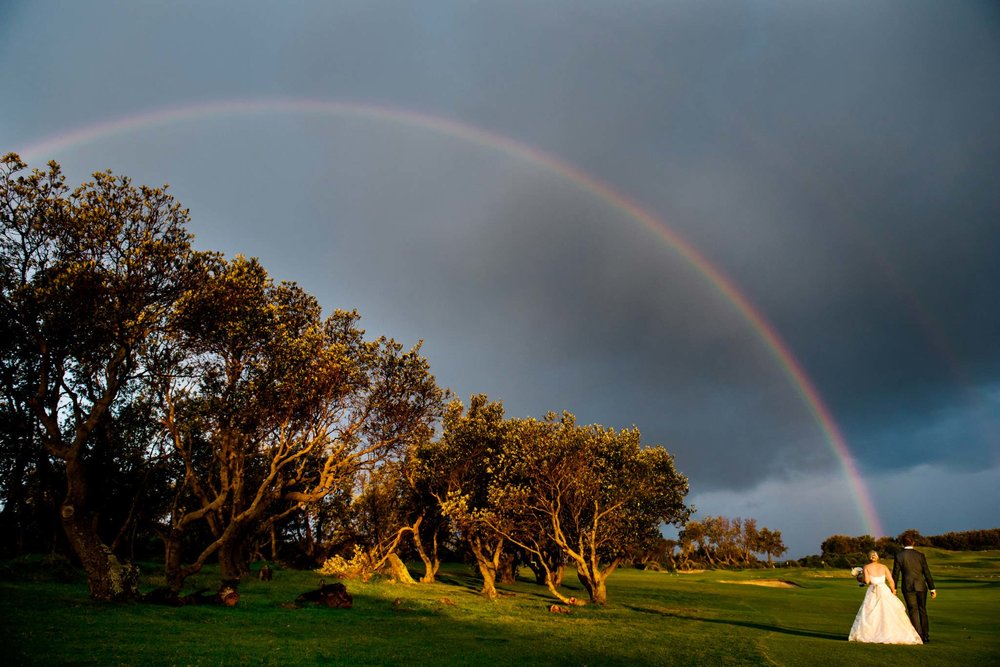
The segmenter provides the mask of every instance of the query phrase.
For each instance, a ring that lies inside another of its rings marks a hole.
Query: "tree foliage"
[[[606,600],[606,579],[633,552],[657,537],[662,523],[680,523],[689,515],[683,500],[687,492],[687,480],[675,470],[672,457],[661,447],[641,447],[638,429],[617,431],[596,425],[578,426],[572,414],[548,415],[545,420],[505,419],[502,404],[473,395],[467,412],[457,400],[446,411],[443,438],[424,453],[424,465],[438,481],[437,495],[444,511],[467,542],[484,578],[484,593],[495,596],[494,582],[504,551],[514,546],[526,553],[553,594],[565,602],[572,600],[558,591],[559,567],[564,559],[573,563],[592,601],[603,604]]]
[[[317,302],[293,283],[274,283],[257,261],[238,257],[230,262],[218,261],[199,288],[184,295],[177,305],[172,355],[177,361],[159,383],[173,457],[184,463],[170,517],[167,561],[174,587],[217,552],[224,578],[237,578],[246,572],[249,542],[280,519],[322,499],[361,473],[400,454],[407,446],[426,439],[440,411],[441,393],[417,347],[407,351],[391,339],[364,340],[356,312],[337,311],[324,320]],[[180,540],[188,525],[205,520],[215,539],[205,547],[191,566],[182,569],[178,563]]]
[[[114,599],[135,595],[128,575],[97,531],[88,488],[88,468],[94,464],[95,441],[113,406],[145,374],[144,352],[163,331],[174,302],[188,287],[199,255],[192,251],[186,225],[188,214],[162,188],[135,187],[128,178],[105,172],[94,173],[93,180],[71,190],[57,164],[25,174],[26,166],[15,154],[7,154],[0,165],[0,204],[3,310],[10,338],[3,351],[4,375],[15,385],[11,411],[30,413],[40,446],[63,466],[66,484],[59,511],[66,537],[86,569],[93,598]],[[33,438],[21,438],[26,447],[35,444]]]
[[[750,518],[715,516],[707,516],[703,519],[688,521],[679,535],[680,558],[682,566],[689,567],[699,564],[715,567],[757,567],[757,554],[766,554],[769,567],[773,563],[773,557],[779,557],[787,551],[780,531],[762,527],[758,528],[756,519]]]
[[[336,310],[326,316],[316,299],[294,283],[275,281],[257,259],[194,251],[186,212],[164,189],[134,185],[128,178],[101,171],[75,189],[68,186],[57,163],[34,171],[10,153],[0,163],[0,470],[0,526],[11,551],[68,546],[86,569],[92,597],[107,600],[136,597],[136,583],[123,556],[148,555],[156,539],[162,544],[166,578],[173,595],[209,560],[218,560],[223,579],[237,580],[248,571],[250,559],[269,547],[270,556],[360,566],[367,574],[388,566],[399,580],[411,580],[399,556],[409,543],[426,565],[422,581],[433,581],[440,563],[439,546],[462,547],[477,566],[486,596],[497,597],[497,583],[514,579],[516,557],[527,557],[538,578],[559,598],[563,566],[572,563],[594,603],[606,601],[606,579],[623,563],[663,549],[662,525],[687,521],[687,482],[663,447],[642,445],[639,430],[578,425],[570,412],[539,419],[505,417],[503,403],[473,394],[467,407],[437,386],[419,344],[409,349],[388,337],[366,338],[356,311]],[[757,527],[748,520],[736,549],[746,555]]]
[[[554,545],[576,566],[577,574],[594,603],[606,603],[606,580],[626,558],[658,536],[661,524],[682,524],[690,512],[683,502],[688,490],[687,479],[676,471],[672,457],[661,447],[642,447],[638,429],[615,430],[596,425],[580,426],[569,412],[558,417],[550,413],[544,421],[519,420],[501,458],[490,491],[493,512],[489,519],[497,530],[542,561]]]
[[[482,520],[484,513],[490,510],[489,486],[508,438],[510,426],[504,417],[502,402],[491,401],[484,395],[472,395],[467,411],[460,400],[454,399],[448,405],[443,418],[443,431],[440,439],[428,444],[417,452],[418,462],[430,493],[437,501],[443,515],[448,517],[457,537],[467,546],[483,579],[483,594],[492,599],[497,597],[496,583],[508,541]]]
[[[995,549],[1000,547],[1000,528],[947,533],[933,536],[924,536],[916,529],[910,528],[893,537],[885,536],[874,538],[870,535],[852,536],[838,534],[827,537],[821,544],[821,554],[804,558],[802,562],[811,563],[815,562],[834,567],[847,567],[867,561],[867,552],[874,550],[883,556],[891,556],[903,548],[904,538],[911,538],[916,546],[934,547],[957,551]]]

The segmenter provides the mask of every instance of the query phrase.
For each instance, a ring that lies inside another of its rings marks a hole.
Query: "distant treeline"
[[[944,549],[959,551],[971,551],[995,549],[1000,549],[1000,528],[992,529],[952,532],[926,538],[928,546]]]
[[[902,548],[902,540],[904,536],[911,536],[917,546],[931,547],[956,551],[970,551],[1000,549],[1000,528],[953,532],[949,532],[941,535],[925,536],[915,529],[909,529],[895,537],[881,537],[876,539],[869,535],[856,536],[832,535],[821,543],[821,554],[808,556],[799,560],[800,564],[807,566],[849,567],[867,561],[867,553],[874,550],[883,558],[890,558]]]

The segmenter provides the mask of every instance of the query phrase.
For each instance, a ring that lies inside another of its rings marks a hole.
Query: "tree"
[[[536,582],[546,586],[554,597],[567,604],[583,603],[560,592],[567,556],[562,546],[553,537],[549,528],[550,516],[534,502],[538,483],[534,466],[546,453],[559,457],[559,451],[553,445],[557,426],[550,420],[521,419],[508,421],[506,437],[500,443],[487,485],[487,501],[477,512],[476,517],[483,526],[506,539],[526,554],[528,564],[535,575]],[[549,461],[553,469],[561,462],[571,467],[573,461]],[[567,470],[560,470],[560,479],[564,479],[572,473]],[[550,479],[554,476],[551,469],[546,476]]]
[[[779,557],[788,550],[783,541],[780,530],[772,530],[765,527],[760,529],[758,537],[758,545],[757,550],[766,554],[768,561],[768,566],[773,567],[772,557]]]
[[[440,474],[444,471],[436,470],[432,464],[435,460],[434,445],[429,439],[408,449],[400,468],[401,479],[405,482],[407,491],[401,503],[407,512],[409,533],[416,551],[424,566],[424,573],[420,578],[421,583],[434,583],[441,564],[439,549],[442,536],[447,536],[449,531],[449,519],[443,513],[438,498],[447,498],[447,479]]]
[[[910,538],[916,546],[931,546],[930,540],[926,538],[916,529],[911,528],[906,530],[905,530],[897,536],[896,541],[901,544],[905,543],[905,538]]]
[[[58,165],[50,161],[48,170],[22,174],[27,167],[15,154],[7,154],[0,165],[0,204],[3,310],[13,341],[3,354],[4,372],[18,377],[20,395],[38,426],[38,440],[45,453],[61,463],[65,476],[65,490],[60,506],[61,522],[70,545],[86,570],[91,597],[102,600],[130,598],[138,592],[131,572],[115,556],[99,533],[90,500],[88,469],[92,463],[96,432],[120,396],[143,376],[143,352],[162,332],[173,303],[187,289],[198,255],[191,250],[191,237],[185,228],[189,214],[161,188],[135,187],[128,178],[98,171],[91,180],[70,191]]]
[[[882,555],[894,555],[903,547],[892,538],[887,536],[877,538],[874,547],[877,552]]]
[[[723,516],[708,516],[703,520],[706,527],[706,535],[711,548],[706,552],[714,555],[715,564],[725,567],[736,565],[739,561],[739,547],[737,543],[738,537],[741,532],[740,526],[735,521]]]
[[[550,413],[543,422],[521,420],[497,464],[490,490],[490,510],[483,514],[493,529],[528,551],[544,563],[546,551],[554,544],[576,566],[578,577],[594,603],[604,604],[607,598],[606,581],[628,554],[657,535],[663,523],[682,523],[690,513],[683,501],[688,489],[687,479],[675,470],[672,457],[661,446],[641,447],[638,429],[613,430],[598,425],[578,426],[570,412],[559,417]],[[549,589],[563,600],[560,595],[551,584]]]
[[[837,534],[828,537],[821,545],[821,551],[824,556],[837,555],[844,555],[854,553],[859,551],[857,539],[850,536]]]
[[[249,547],[261,533],[358,479],[358,474],[398,455],[414,442],[426,439],[440,413],[441,393],[417,347],[407,351],[390,339],[364,340],[356,312],[336,311],[324,320],[316,300],[292,283],[275,284],[256,260],[238,257],[229,262],[219,260],[198,290],[189,291],[176,307],[173,346],[163,351],[164,363],[159,385],[164,411],[163,418],[175,460],[183,462],[166,531],[166,564],[170,586],[176,589],[212,555],[217,554],[223,579],[239,579],[248,569]],[[189,566],[180,565],[184,534],[200,521],[206,523],[213,537]]]
[[[467,411],[459,399],[451,401],[444,412],[442,438],[420,449],[417,454],[423,475],[443,514],[448,517],[459,539],[466,545],[475,561],[483,582],[482,594],[491,600],[498,597],[496,583],[507,540],[483,520],[483,515],[490,510],[489,487],[511,426],[504,418],[504,409],[502,403],[489,400],[484,394],[471,396]]]
[[[57,487],[57,473],[40,443],[40,429],[28,403],[31,374],[31,356],[25,353],[23,342],[18,340],[19,331],[14,318],[9,312],[0,312],[0,388],[0,458],[0,533],[6,537],[0,548],[4,557],[19,555],[28,551],[55,551],[55,535],[62,531],[53,492]],[[9,300],[4,299],[0,305],[5,310]]]
[[[771,548],[771,555],[780,555],[787,550],[781,542],[781,533],[764,527],[758,528],[756,519],[739,517],[731,519],[723,516],[708,516],[701,520],[689,520],[679,534],[682,562],[689,566],[696,555],[711,567],[753,567],[757,565],[756,553],[769,553],[766,549]]]
[[[705,530],[705,525],[700,521],[693,519],[684,524],[684,525],[677,537],[680,542],[681,554],[681,566],[689,569],[698,560],[695,556],[702,555],[706,555],[708,550],[707,541],[707,534]]]
[[[414,530],[409,521],[410,507],[409,487],[402,475],[403,461],[394,460],[385,462],[363,475],[362,490],[351,506],[356,550],[363,552],[374,573],[388,567],[392,577],[402,583],[415,583],[397,553],[403,537]]]
[[[150,403],[151,397],[139,390],[123,393],[104,415],[95,429],[90,443],[90,463],[87,470],[90,505],[97,517],[99,533],[108,539],[111,550],[133,560],[139,557],[148,558],[157,554],[149,538],[157,520],[168,508],[170,470],[162,453],[161,425],[155,419],[156,407]]]
[[[757,527],[756,519],[750,518],[741,519],[741,518],[734,519],[734,526],[739,528],[737,540],[740,548],[740,556],[742,563],[746,566],[752,566],[756,560],[754,553],[762,551],[760,547],[760,532]]]

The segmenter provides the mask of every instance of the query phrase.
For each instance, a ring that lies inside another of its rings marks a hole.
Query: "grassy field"
[[[239,607],[166,607],[138,604],[115,605],[90,602],[83,580],[56,582],[50,576],[32,577],[33,568],[10,562],[0,569],[0,620],[3,624],[2,664],[199,665],[284,665],[343,664],[374,665],[845,665],[1000,665],[1000,552],[949,552],[926,549],[940,595],[929,603],[932,643],[921,647],[854,644],[845,640],[864,592],[845,571],[802,569],[719,571],[683,574],[620,570],[609,580],[609,603],[605,608],[586,606],[566,615],[549,613],[550,600],[544,589],[526,581],[504,588],[505,596],[493,603],[476,595],[477,585],[466,566],[454,565],[433,585],[346,582],[354,598],[354,609],[288,608],[295,596],[318,585],[320,578],[313,573],[278,570],[272,583],[245,582]],[[749,585],[776,578],[795,585]],[[211,572],[190,584],[215,585]],[[150,587],[158,582],[153,575],[145,581]],[[567,588],[580,590],[574,579]]]

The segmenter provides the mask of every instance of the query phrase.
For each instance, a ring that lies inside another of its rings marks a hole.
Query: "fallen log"
[[[297,604],[313,603],[317,603],[330,608],[335,608],[350,609],[353,605],[353,598],[348,592],[345,585],[339,582],[328,584],[321,582],[320,588],[306,592],[298,596],[295,600]]]

